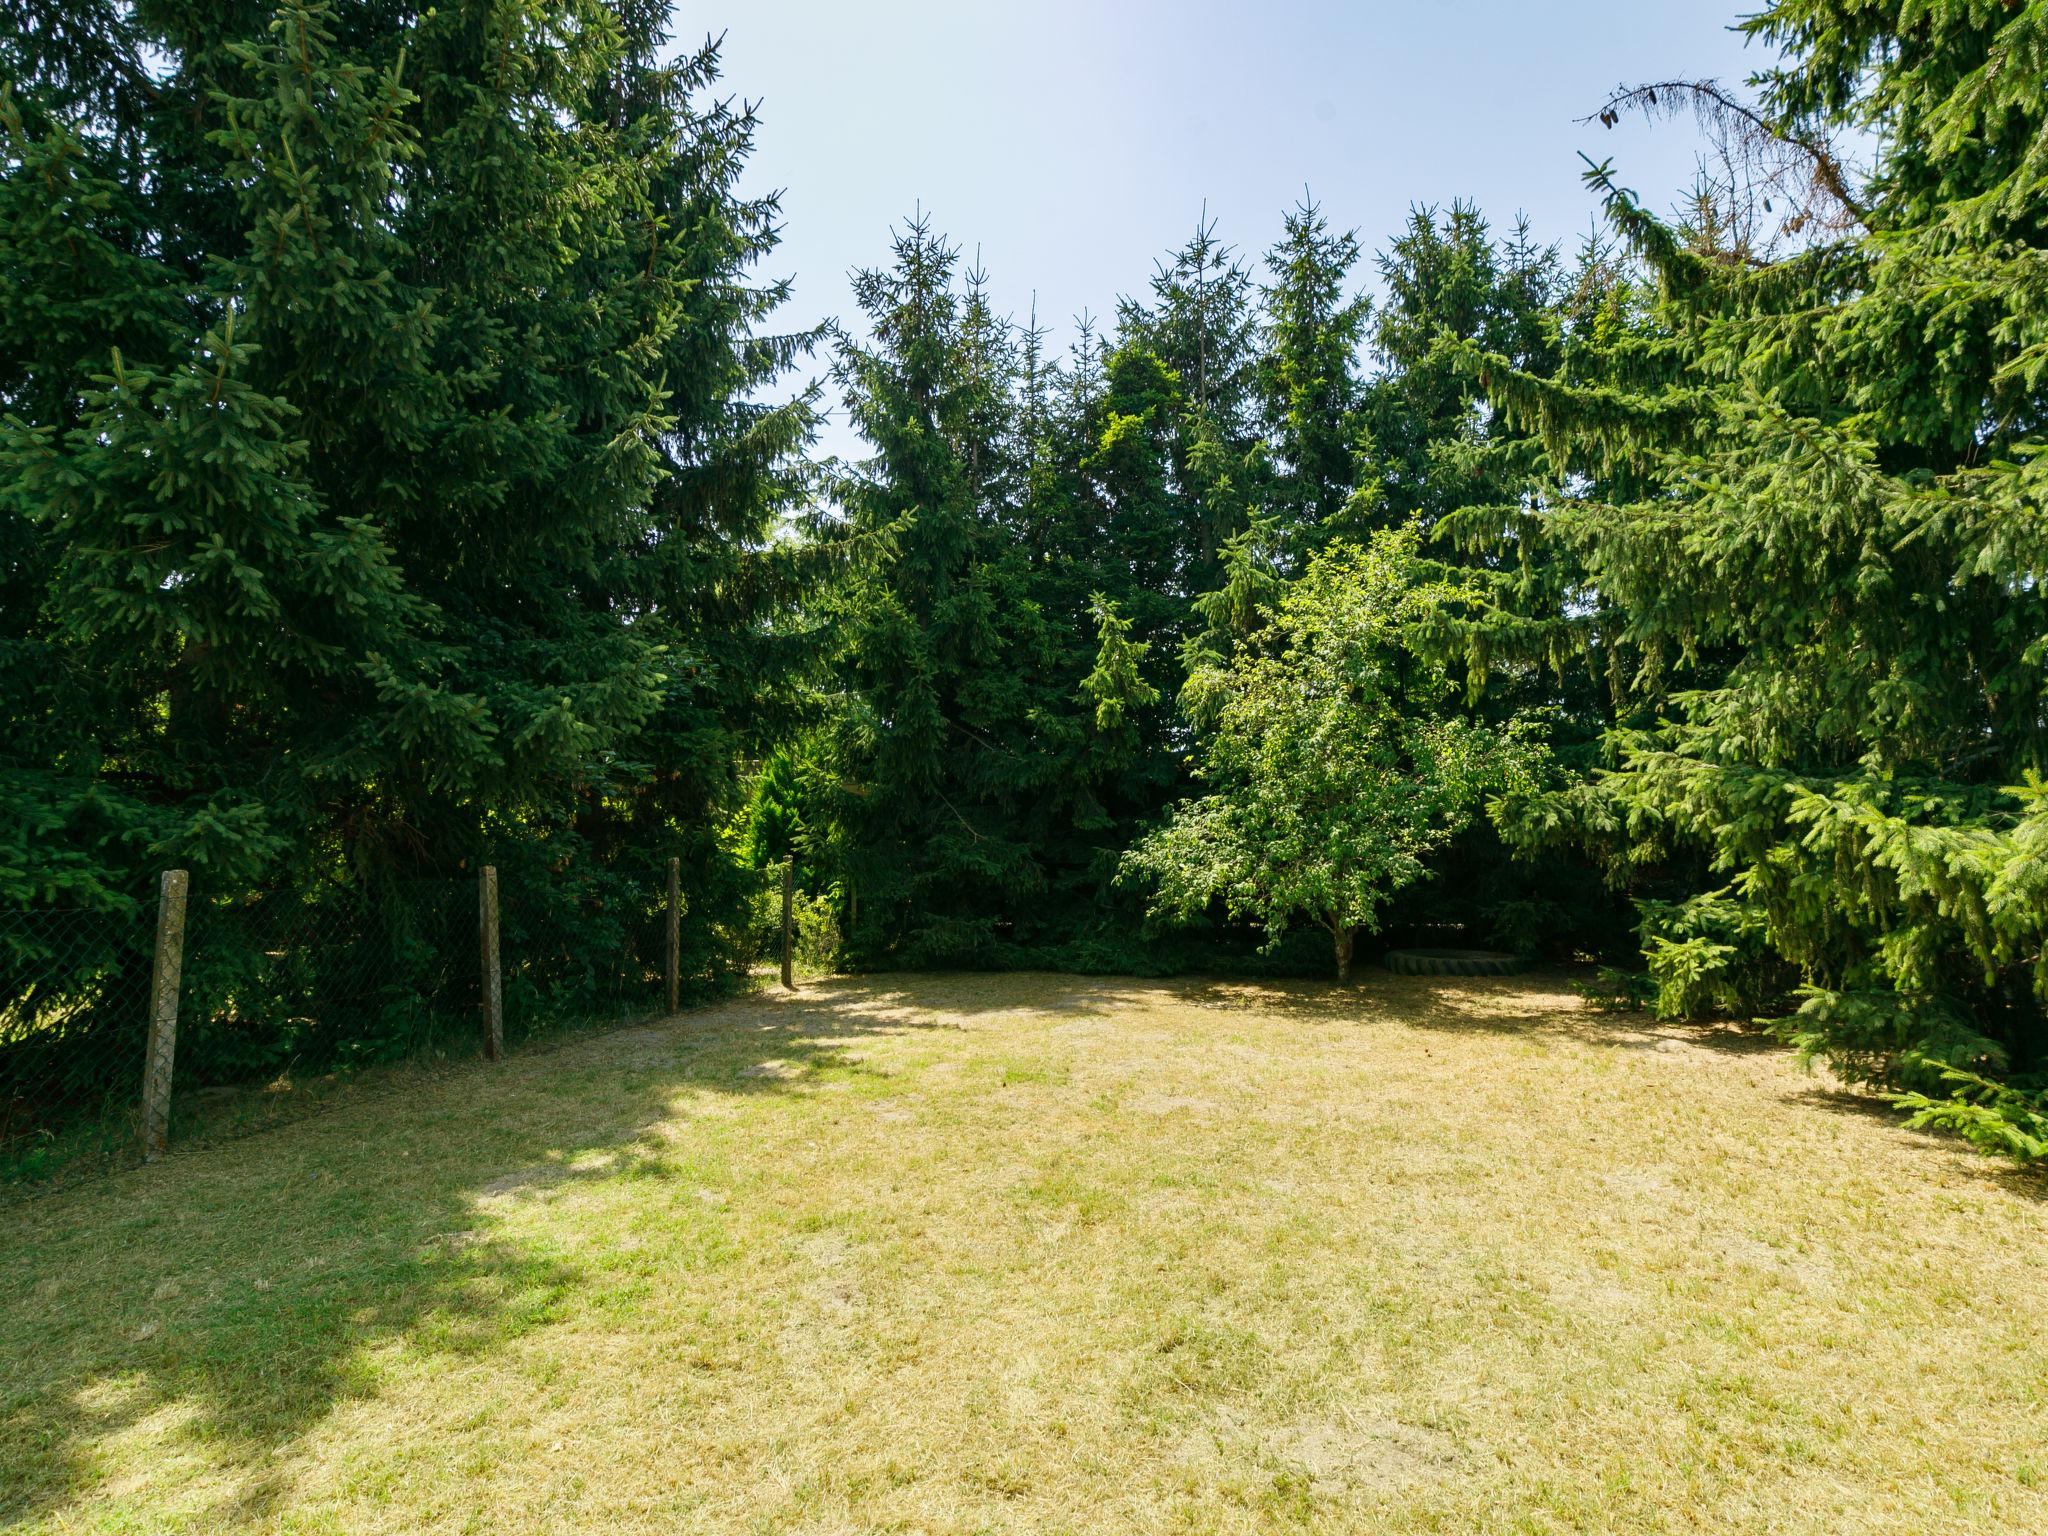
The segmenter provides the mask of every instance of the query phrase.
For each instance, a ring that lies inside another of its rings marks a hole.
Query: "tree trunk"
[[[1333,926],[1333,933],[1337,978],[1341,984],[1348,981],[1352,962],[1354,935],[1350,926],[1341,923]]]
[[[781,896],[782,930],[781,983],[787,989],[793,989],[792,961],[793,937],[793,856],[784,858],[782,869]]]

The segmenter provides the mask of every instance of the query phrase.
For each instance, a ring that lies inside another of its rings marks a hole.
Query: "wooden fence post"
[[[483,1049],[487,1060],[499,1060],[503,1051],[502,984],[500,965],[498,881],[495,866],[485,865],[480,870],[479,901],[479,920],[483,1024]]]
[[[677,1011],[679,1004],[680,966],[680,924],[681,906],[680,883],[680,857],[671,857],[668,862],[666,925],[666,962],[665,966],[667,1010],[671,1015]]]
[[[144,1161],[154,1161],[167,1150],[189,876],[186,870],[171,869],[162,874],[151,987],[148,1038],[142,1101],[141,1139]]]
[[[793,989],[792,964],[793,896],[793,854],[783,860],[781,890],[782,934],[781,981],[785,989]]]

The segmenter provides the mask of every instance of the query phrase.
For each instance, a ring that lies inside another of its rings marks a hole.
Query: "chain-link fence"
[[[34,1174],[47,1158],[49,1137],[63,1128],[107,1153],[109,1139],[124,1135],[116,1122],[140,1092],[147,1036],[154,902],[119,911],[44,908],[0,911],[0,1170]]]
[[[666,1001],[667,902],[664,888],[651,880],[637,885],[617,881],[573,887],[501,883],[499,897],[506,1042],[518,1044],[537,1030],[571,1025],[637,1022],[661,1011]]]
[[[360,1087],[365,1069],[397,1061],[475,1054],[485,1036],[483,911],[477,874],[454,878],[223,893],[192,884],[183,930],[170,1119],[173,1144],[242,1134],[306,1112]],[[138,1157],[159,913],[154,899],[120,910],[0,909],[0,1184],[39,1180],[56,1172]],[[496,882],[502,1037],[509,1046],[561,1028],[657,1017],[677,984],[670,883],[650,870]]]

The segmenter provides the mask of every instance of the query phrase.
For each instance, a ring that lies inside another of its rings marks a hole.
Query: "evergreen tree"
[[[0,434],[0,542],[8,549],[6,763],[8,893],[16,899],[124,900],[163,862],[186,863],[209,898],[301,880],[312,894],[458,868],[485,853],[553,865],[566,891],[629,844],[652,872],[670,851],[688,852],[692,886],[738,901],[745,885],[711,829],[737,798],[734,759],[792,690],[800,649],[773,633],[806,572],[767,546],[801,483],[788,464],[809,433],[810,406],[753,403],[804,343],[757,334],[783,290],[749,278],[774,241],[774,206],[734,195],[753,119],[697,99],[716,74],[713,49],[666,63],[662,7],[591,0],[513,0],[413,15],[350,0],[283,0],[273,9],[87,6],[0,35],[17,91],[0,111],[8,148],[0,195],[8,286],[0,298],[0,382],[13,408]]]
[[[1168,446],[1168,490],[1179,502],[1177,590],[1184,596],[1209,589],[1216,581],[1215,561],[1223,543],[1244,526],[1250,508],[1260,502],[1265,465],[1257,419],[1257,291],[1249,269],[1217,235],[1205,211],[1190,239],[1155,269],[1150,306],[1126,298],[1118,306],[1121,350],[1139,349],[1155,357],[1175,379],[1180,396],[1172,412],[1158,422]]]
[[[1655,220],[1597,168],[1614,223],[1658,275],[1677,368],[1576,387],[1542,383],[1494,358],[1483,364],[1501,406],[1544,429],[1558,456],[1630,458],[1662,492],[1637,500],[1562,505],[1550,520],[1617,615],[1652,722],[1616,735],[1617,769],[1574,805],[1532,806],[1538,819],[1573,813],[1593,829],[1626,828],[1631,859],[1695,851],[1716,883],[1651,919],[1649,961],[1667,1004],[1771,1009],[1796,982],[1786,1033],[1854,1075],[1919,1091],[1922,1117],[1954,1122],[1984,1143],[2031,1155],[2048,1150],[2037,1087],[2048,1046],[2048,971],[2040,966],[2048,909],[2042,636],[2048,629],[2039,520],[2044,333],[2031,272],[2048,231],[2039,19],[2029,10],[1961,4],[1909,7],[1784,0],[1746,24],[1786,54],[1748,119],[1811,169],[1807,183],[1854,210],[1848,230],[1765,261]],[[1857,187],[1825,145],[1848,129],[1874,138],[1876,174]]]
[[[1127,298],[1119,303],[1119,328],[1124,340],[1143,343],[1183,380],[1189,410],[1213,423],[1219,435],[1232,444],[1248,443],[1254,432],[1256,309],[1253,275],[1230,247],[1217,239],[1217,227],[1205,212],[1187,241],[1154,269],[1149,306]]]
[[[838,484],[837,495],[855,532],[891,536],[895,553],[851,582],[836,596],[837,671],[847,691],[833,734],[848,936],[857,954],[898,953],[913,959],[987,958],[1011,937],[1016,913],[1046,882],[1020,801],[1041,789],[1048,764],[1032,733],[1047,703],[1043,628],[1028,593],[1029,561],[1014,537],[1016,346],[1012,332],[990,314],[978,280],[960,292],[957,253],[921,215],[893,240],[894,265],[858,274],[854,288],[874,339],[840,333],[835,371],[852,419],[876,451]]]
[[[1133,621],[1137,635],[1162,659],[1170,656],[1182,637],[1189,614],[1188,514],[1185,503],[1176,493],[1173,464],[1182,397],[1179,377],[1157,354],[1137,343],[1127,341],[1108,354],[1099,406],[1090,418],[1080,467],[1100,519],[1103,563],[1101,588]]]
[[[1435,563],[1456,568],[1490,594],[1488,606],[1417,607],[1418,686],[1430,685],[1423,672],[1452,675],[1472,720],[1496,728],[1541,711],[1557,732],[1558,763],[1584,762],[1609,719],[1601,680],[1576,664],[1588,599],[1575,565],[1527,535],[1549,471],[1537,436],[1491,410],[1459,351],[1483,336],[1545,376],[1562,366],[1572,304],[1588,301],[1563,281],[1555,254],[1532,239],[1524,222],[1500,240],[1475,207],[1454,202],[1447,213],[1419,207],[1379,262],[1388,295],[1372,317],[1357,305],[1344,318],[1362,328],[1370,317],[1377,366],[1344,416],[1325,408],[1320,438],[1328,455],[1347,452],[1351,470],[1342,492],[1327,472],[1317,500],[1323,516],[1308,542],[1419,520]],[[1503,845],[1491,819],[1477,819],[1430,857],[1435,878],[1404,902],[1402,936],[1423,940],[1437,930],[1463,931],[1519,952],[1562,952],[1613,945],[1617,903],[1580,860],[1524,861]],[[1326,313],[1343,295],[1341,265],[1353,248],[1330,245],[1304,210],[1283,245]],[[1276,325],[1269,333],[1267,375],[1309,372],[1282,350],[1303,347],[1316,330]],[[1348,354],[1349,324],[1325,332],[1326,370]],[[1303,309],[1305,297],[1268,296],[1276,314]],[[1284,431],[1276,437],[1278,460],[1290,453]],[[1199,713],[1203,702],[1192,692],[1183,702]]]
[[[751,110],[706,97],[720,66],[712,45],[669,61],[662,6],[646,6],[631,32],[611,111],[633,125],[630,143],[648,182],[633,239],[619,253],[634,273],[620,286],[645,304],[646,334],[665,338],[653,371],[665,388],[646,529],[621,547],[607,574],[613,610],[663,649],[661,700],[636,737],[631,794],[619,797],[586,780],[576,806],[576,830],[611,864],[680,853],[685,868],[686,936],[692,955],[718,952],[718,932],[746,898],[747,882],[720,840],[721,827],[741,794],[741,765],[799,739],[816,714],[812,694],[827,647],[812,609],[817,592],[848,554],[829,538],[798,540],[791,531],[810,503],[814,479],[804,461],[816,423],[817,389],[777,400],[775,383],[812,353],[819,333],[778,334],[768,328],[791,292],[788,280],[757,277],[779,241],[780,206],[776,196],[742,198],[737,191],[759,123]]]
[[[1547,733],[1547,764],[1563,796],[1579,794],[1610,761],[1608,743],[1617,724],[1632,722],[1641,708],[1628,679],[1634,661],[1612,599],[1593,583],[1573,548],[1552,535],[1551,511],[1564,501],[1647,498],[1655,484],[1633,464],[1588,453],[1555,460],[1541,438],[1496,415],[1479,432],[1463,428],[1428,451],[1436,479],[1459,488],[1435,518],[1432,545],[1488,595],[1484,605],[1428,613],[1421,621],[1428,655],[1460,676],[1468,710],[1493,725],[1540,717]],[[1421,922],[1483,930],[1496,944],[1523,952],[1586,953],[1621,961],[1636,941],[1622,887],[1647,900],[1685,890],[1698,871],[1669,862],[1654,875],[1626,860],[1616,839],[1597,839],[1591,848],[1522,820],[1505,842],[1495,818],[1473,824],[1441,857],[1441,875],[1415,906]],[[1658,376],[1669,367],[1644,283],[1608,241],[1596,234],[1583,244],[1570,279],[1561,283],[1541,316],[1548,338],[1534,353],[1554,365],[1556,381],[1609,385],[1616,376]],[[1432,372],[1457,374],[1470,345],[1441,332],[1425,363]]]
[[[1519,430],[1489,415],[1475,381],[1439,350],[1443,339],[1471,343],[1541,376],[1555,371],[1547,323],[1556,277],[1555,252],[1533,244],[1523,223],[1505,246],[1497,242],[1485,217],[1471,204],[1454,201],[1446,212],[1428,206],[1412,210],[1406,229],[1378,259],[1386,294],[1374,317],[1372,341],[1381,369],[1368,386],[1362,412],[1369,469],[1352,521],[1387,527],[1419,515],[1427,528],[1459,506],[1510,500],[1527,466],[1509,466],[1505,477],[1473,474],[1483,461],[1470,452]]]
[[[1358,482],[1359,353],[1371,315],[1367,297],[1346,294],[1352,270],[1360,256],[1355,234],[1332,234],[1319,205],[1308,199],[1285,216],[1283,236],[1266,258],[1274,280],[1263,290],[1265,333],[1257,367],[1262,419],[1274,466],[1263,509],[1276,525],[1279,539],[1297,560],[1319,544],[1348,502]]]

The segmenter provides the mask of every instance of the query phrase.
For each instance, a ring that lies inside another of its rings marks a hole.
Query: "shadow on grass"
[[[1659,1021],[1646,1014],[1601,1009],[1581,1001],[1572,989],[1585,972],[1549,968],[1506,977],[1442,978],[1395,975],[1368,968],[1348,984],[1297,981],[1189,983],[1182,994],[1201,1006],[1241,1010],[1311,1023],[1389,1022],[1410,1028],[1457,1033],[1548,1038],[1611,1049],[1654,1050],[1693,1047],[1733,1055],[1769,1054],[1784,1048],[1766,1032],[1724,1021],[1696,1024]]]
[[[948,1012],[987,1011],[986,989],[920,982],[916,993],[872,983],[822,980],[791,999],[744,999],[635,1029],[548,1039],[498,1065],[463,1064],[244,1142],[196,1150],[0,1211],[0,1527],[86,1508],[118,1523],[120,1498],[98,1491],[98,1446],[130,1428],[160,1436],[152,1457],[195,1455],[233,1487],[192,1529],[260,1519],[289,1491],[275,1458],[340,1404],[376,1390],[379,1348],[393,1344],[455,1363],[562,1318],[589,1275],[574,1258],[529,1249],[496,1233],[492,1202],[529,1189],[627,1173],[668,1176],[671,1145],[659,1128],[689,1114],[678,1102],[695,1096],[800,1094],[821,1073],[854,1065],[846,1047],[862,1035],[945,1027]]]
[[[1733,1032],[1664,1030],[1578,1007],[1558,974],[1469,982],[1371,976],[1348,988],[1305,982],[1144,982],[1012,974],[818,979],[792,997],[773,993],[607,1034],[551,1037],[497,1065],[461,1064],[253,1140],[205,1149],[0,1213],[0,1525],[90,1512],[107,1529],[141,1522],[102,1486],[102,1444],[128,1431],[151,1435],[153,1459],[203,1461],[223,1489],[189,1529],[264,1521],[292,1495],[285,1454],[332,1412],[379,1391],[382,1352],[392,1346],[452,1367],[572,1315],[596,1277],[577,1256],[508,1237],[496,1213],[527,1192],[622,1176],[684,1178],[668,1129],[707,1097],[802,1095],[853,1069],[862,1037],[954,1028],[1008,1014],[1106,1016],[1161,996],[1287,1023],[1341,1027],[1369,1019],[1404,1026],[1631,1045],[1677,1039],[1721,1049],[1775,1049]],[[679,1260],[688,1265],[722,1263],[708,1241]],[[1862,1096],[1844,1095],[1859,1113],[1892,1113]]]
[[[1879,1125],[1930,1150],[1969,1158],[1970,1172],[2011,1193],[2033,1201],[2048,1203],[2048,1164],[2019,1165],[1988,1154],[1975,1155],[1961,1137],[1944,1130],[1911,1127],[1908,1116],[1879,1091],[1818,1081],[1797,1095],[1796,1102],[1803,1108],[1844,1116]]]

